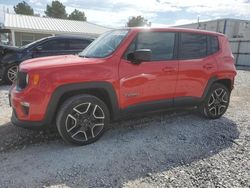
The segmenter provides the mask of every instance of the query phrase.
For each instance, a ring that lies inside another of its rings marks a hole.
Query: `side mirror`
[[[43,49],[42,46],[38,46],[34,49],[37,51],[41,51]]]
[[[140,64],[141,62],[150,61],[151,59],[151,53],[152,53],[150,49],[139,49],[134,52],[128,54],[127,57],[128,60],[135,64]]]

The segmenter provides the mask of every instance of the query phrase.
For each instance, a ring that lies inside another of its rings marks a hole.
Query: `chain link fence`
[[[250,66],[250,40],[230,40],[230,44],[231,44],[232,51],[234,55],[236,63],[236,66],[239,66],[244,67],[244,66],[249,68]]]

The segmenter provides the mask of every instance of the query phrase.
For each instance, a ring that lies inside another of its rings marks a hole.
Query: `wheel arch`
[[[227,89],[231,92],[233,88],[232,81],[233,80],[226,78],[222,78],[224,79],[219,79],[214,82],[215,83],[219,83],[227,87]]]
[[[6,63],[3,63],[3,65],[5,68],[15,65],[16,66],[20,66],[18,65],[22,62],[18,61],[10,61]]]
[[[215,76],[211,78],[210,77],[209,81],[208,81],[202,96],[202,100],[204,100],[207,95],[207,94],[209,91],[209,90],[213,84],[218,83],[222,84],[227,87],[230,92],[232,91],[233,87],[233,81],[231,79],[227,78],[219,78]]]
[[[54,121],[59,108],[63,103],[64,101],[73,96],[81,94],[87,94],[92,95],[102,100],[107,106],[110,111],[110,115],[111,119],[115,119],[119,114],[120,110],[118,104],[117,96],[114,88],[112,84],[107,82],[89,82],[87,83],[78,83],[62,85],[55,89],[53,93],[47,108],[46,115],[45,119],[46,123],[50,124]]]

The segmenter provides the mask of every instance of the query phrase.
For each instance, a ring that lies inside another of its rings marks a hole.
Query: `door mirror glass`
[[[140,64],[142,62],[146,62],[151,60],[151,53],[152,53],[150,49],[139,49],[133,52],[128,54],[127,57],[128,60],[135,64]]]

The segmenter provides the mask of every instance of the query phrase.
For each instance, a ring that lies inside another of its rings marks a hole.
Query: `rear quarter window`
[[[208,47],[209,45],[208,51],[208,55],[214,54],[215,53],[219,51],[219,44],[218,37],[216,36],[208,36],[208,45],[209,43]]]

